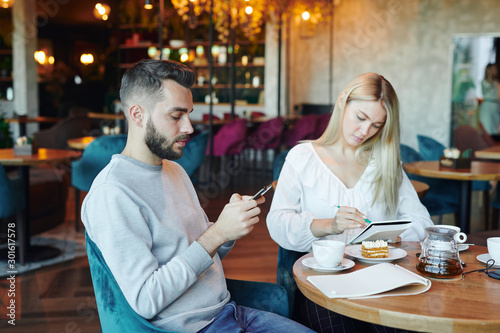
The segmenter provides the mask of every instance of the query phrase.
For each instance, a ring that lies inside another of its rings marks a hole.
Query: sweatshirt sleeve
[[[82,217],[90,237],[97,245],[101,251],[105,260],[131,307],[140,315],[148,319],[152,318],[174,301],[196,282],[199,276],[212,265],[214,261],[201,245],[195,241],[183,251],[166,263],[160,264],[154,254],[152,235],[145,214],[137,203],[123,190],[114,185],[100,185],[88,194],[82,210]]]
[[[298,176],[293,168],[287,160],[283,166],[273,198],[270,211],[267,217],[267,225],[272,239],[285,249],[305,252],[311,250],[312,242],[317,239],[310,230],[310,226],[315,216],[311,211],[302,211],[301,206],[302,187]]]

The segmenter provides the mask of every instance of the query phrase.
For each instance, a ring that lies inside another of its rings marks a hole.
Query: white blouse
[[[347,206],[354,207],[373,221],[388,220],[385,205],[379,201],[372,205],[374,194],[372,183],[376,166],[374,160],[370,161],[364,172],[353,188],[347,188],[344,184],[322,161],[311,143],[303,143],[292,148],[288,154],[279,177],[278,183],[267,219],[267,224],[271,237],[282,247],[286,249],[304,252],[311,251],[313,241],[319,239],[312,234],[310,227],[313,219],[335,218],[339,206]],[[407,175],[403,172],[403,179],[399,191],[399,198],[396,219],[408,219],[412,221],[412,226],[401,234],[402,240],[411,241],[422,241],[426,235],[425,228],[434,225],[427,210],[421,203],[415,190]],[[330,235],[320,238],[340,240],[347,243],[363,230],[359,228],[347,230],[338,235]]]

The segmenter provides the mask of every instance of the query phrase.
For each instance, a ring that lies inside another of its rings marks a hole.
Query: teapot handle
[[[456,241],[458,243],[463,243],[467,240],[467,236],[466,234],[462,232],[459,232],[454,235],[455,242]]]

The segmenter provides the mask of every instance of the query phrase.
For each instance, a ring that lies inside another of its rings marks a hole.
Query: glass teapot
[[[416,267],[418,271],[427,276],[440,279],[453,278],[463,273],[463,268],[459,254],[456,238],[457,231],[452,229],[435,226],[426,228],[427,236],[421,244],[422,250]]]

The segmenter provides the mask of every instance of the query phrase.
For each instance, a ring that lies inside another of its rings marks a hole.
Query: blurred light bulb
[[[247,6],[245,9],[245,13],[249,15],[252,14],[253,10],[253,8],[251,6]]]
[[[309,20],[310,16],[310,13],[308,11],[304,11],[302,14],[302,19],[305,20]]]

